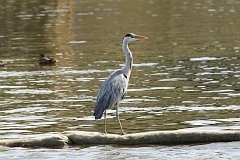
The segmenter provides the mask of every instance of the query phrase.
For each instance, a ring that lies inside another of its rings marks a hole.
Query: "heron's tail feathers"
[[[95,120],[96,119],[100,119],[102,116],[105,110],[111,107],[114,102],[113,103],[113,99],[114,99],[112,94],[108,96],[103,95],[105,96],[102,96],[97,100],[96,105],[94,111]]]
[[[98,103],[99,104],[96,104],[94,112],[93,116],[94,114],[95,118],[96,119],[101,119],[102,116],[105,109],[106,108],[102,106]]]
[[[103,114],[103,112],[97,112],[95,111],[94,113],[95,119],[101,119],[101,118]]]

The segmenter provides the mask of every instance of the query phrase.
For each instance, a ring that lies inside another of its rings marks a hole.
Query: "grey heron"
[[[119,102],[123,99],[127,89],[130,76],[132,68],[133,58],[132,54],[127,44],[131,41],[144,39],[148,39],[147,37],[138,35],[132,33],[128,33],[124,38],[122,43],[122,47],[125,54],[126,59],[125,64],[123,68],[115,71],[104,81],[98,93],[95,107],[94,112],[95,119],[101,119],[101,118],[104,112],[104,130],[105,134],[107,134],[106,123],[106,114],[107,116],[106,110],[110,108],[115,105],[116,105],[116,114],[121,130],[123,136],[124,132],[119,118],[118,108],[119,106]]]
[[[44,54],[40,54],[39,59],[39,64],[42,65],[55,65],[57,61],[54,59],[50,57],[46,57]]]

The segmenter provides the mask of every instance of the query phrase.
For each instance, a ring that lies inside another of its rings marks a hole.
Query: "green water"
[[[25,0],[19,1],[13,0],[9,1],[1,1],[0,20],[0,58],[6,65],[0,68],[0,138],[15,138],[37,136],[44,134],[56,134],[68,130],[103,131],[103,120],[95,121],[92,113],[98,91],[102,82],[113,71],[122,67],[125,61],[121,46],[121,41],[126,33],[131,32],[149,37],[148,41],[138,41],[130,44],[134,59],[134,64],[127,95],[120,105],[120,116],[124,130],[128,133],[157,130],[189,129],[198,130],[211,130],[240,129],[240,117],[239,113],[240,105],[240,65],[239,61],[240,43],[240,2],[233,0],[206,1],[184,0],[141,0],[137,1],[129,0],[79,1],[75,0],[61,1],[29,1]],[[111,108],[108,112],[107,120],[109,133],[121,133],[115,115],[115,110]],[[59,60],[55,66],[38,66],[38,59],[40,52]]]

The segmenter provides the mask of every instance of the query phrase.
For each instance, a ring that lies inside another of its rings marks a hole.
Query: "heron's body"
[[[110,108],[114,105],[117,105],[123,98],[127,88],[128,82],[127,80],[126,82],[126,78],[123,72],[123,70],[117,70],[110,75],[102,85],[97,97],[97,100],[94,113],[95,119],[100,119],[102,116],[105,110]]]
[[[115,105],[117,106],[116,112],[119,124],[121,128],[122,134],[124,134],[120,121],[118,113],[118,107],[119,103],[123,98],[126,92],[128,85],[129,79],[131,72],[133,60],[132,54],[128,46],[129,41],[131,41],[137,39],[146,39],[146,37],[140,36],[130,33],[125,36],[123,40],[123,44],[122,46],[126,57],[126,61],[124,67],[121,69],[114,71],[105,81],[102,85],[98,93],[95,107],[94,112],[95,119],[100,119],[102,116],[104,112],[105,114],[105,133],[107,133],[106,130],[106,109],[108,109]]]

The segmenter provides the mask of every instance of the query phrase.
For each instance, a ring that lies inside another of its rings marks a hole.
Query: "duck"
[[[6,64],[2,61],[0,61],[0,67],[4,67],[5,65]]]
[[[39,59],[39,64],[42,65],[55,65],[57,61],[54,59],[50,57],[46,57],[44,54],[40,54]]]

